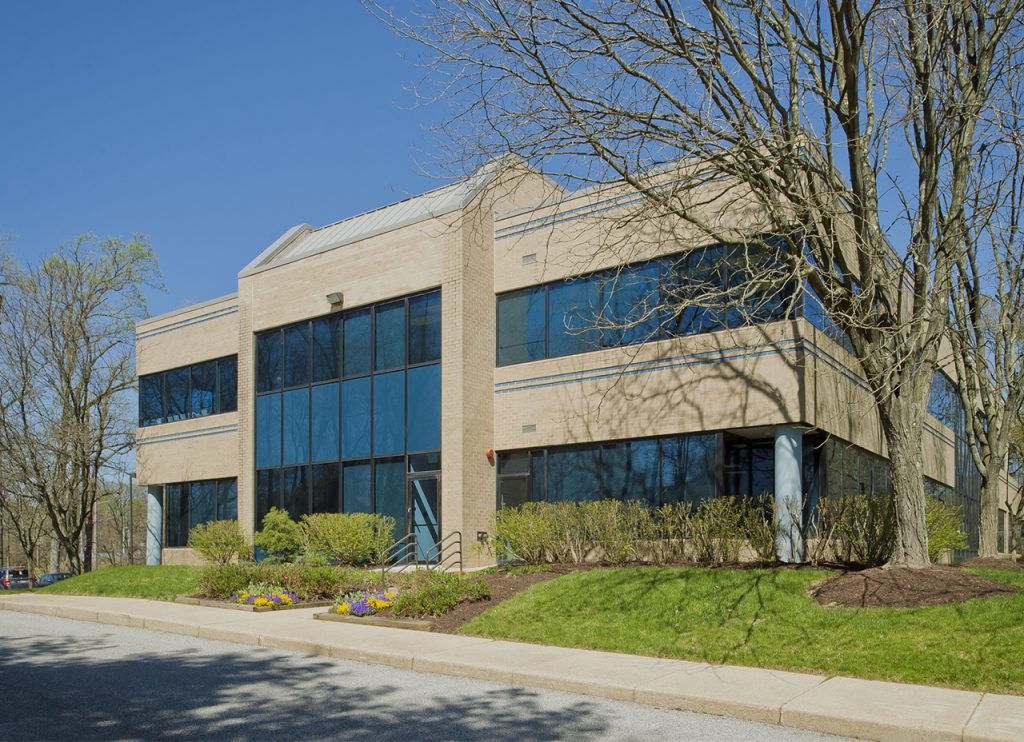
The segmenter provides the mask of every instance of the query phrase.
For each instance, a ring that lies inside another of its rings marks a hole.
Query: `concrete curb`
[[[850,737],[880,740],[954,740],[958,742],[992,742],[1024,739],[1024,697],[734,666],[718,666],[701,663],[345,623],[311,620],[315,608],[258,614],[136,599],[26,595],[0,598],[0,609],[138,628],[427,672],[497,681],[511,685],[558,690],[666,708],[727,716]]]

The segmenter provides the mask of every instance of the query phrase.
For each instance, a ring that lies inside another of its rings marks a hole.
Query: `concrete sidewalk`
[[[492,680],[514,685],[560,690],[675,709],[721,715],[852,737],[883,740],[1024,740],[1024,697],[989,694],[940,688],[673,660],[315,620],[312,615],[324,607],[259,614],[138,599],[21,594],[0,597],[0,609],[140,628],[416,670]]]

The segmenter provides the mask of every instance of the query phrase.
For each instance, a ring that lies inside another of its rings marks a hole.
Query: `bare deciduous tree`
[[[9,287],[0,320],[0,455],[22,494],[44,510],[67,564],[76,572],[91,569],[95,504],[102,491],[103,477],[112,475],[133,441],[135,424],[130,391],[135,383],[134,352],[134,321],[144,314],[145,302],[140,289],[155,279],[155,258],[146,240],[138,236],[127,242],[113,238],[101,241],[87,235],[76,239],[34,267],[9,262]]]
[[[428,79],[440,87],[427,95],[451,100],[455,112],[446,128],[455,146],[477,160],[512,152],[570,185],[618,178],[641,196],[653,218],[670,218],[712,241],[737,240],[693,195],[710,186],[764,215],[758,226],[782,238],[765,243],[794,278],[805,282],[849,340],[875,404],[889,454],[899,531],[891,564],[918,567],[929,565],[921,463],[926,404],[941,342],[947,332],[955,270],[978,225],[971,212],[994,198],[978,160],[979,151],[1006,152],[994,115],[1005,107],[1006,86],[999,82],[1020,63],[1024,0],[893,0],[889,2],[766,0],[651,0],[431,0],[416,18],[400,18],[378,3],[370,4],[390,25],[433,50]]]
[[[1015,70],[999,77],[1005,108],[991,110],[988,123],[995,134],[1002,134],[1001,146],[980,148],[975,157],[975,176],[980,182],[972,191],[965,218],[969,226],[957,254],[954,274],[955,288],[952,298],[951,356],[966,417],[965,434],[982,480],[979,538],[979,556],[988,557],[997,555],[998,521],[1005,496],[1001,480],[1007,464],[1013,426],[1018,423],[1024,402],[1024,126],[1023,80]]]

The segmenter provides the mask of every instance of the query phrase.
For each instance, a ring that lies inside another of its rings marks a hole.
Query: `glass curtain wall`
[[[287,510],[295,520],[309,512],[380,512],[396,518],[398,538],[406,533],[406,473],[440,470],[441,406],[441,316],[440,291],[434,291],[314,319],[256,334],[256,528],[272,505]]]

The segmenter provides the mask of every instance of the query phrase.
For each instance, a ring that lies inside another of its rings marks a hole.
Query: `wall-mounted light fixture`
[[[344,302],[344,294],[341,292],[331,292],[326,295],[327,301],[334,307],[341,307]]]
[[[490,461],[493,462],[495,456],[495,452],[493,448],[487,448],[484,453],[489,462]]]

